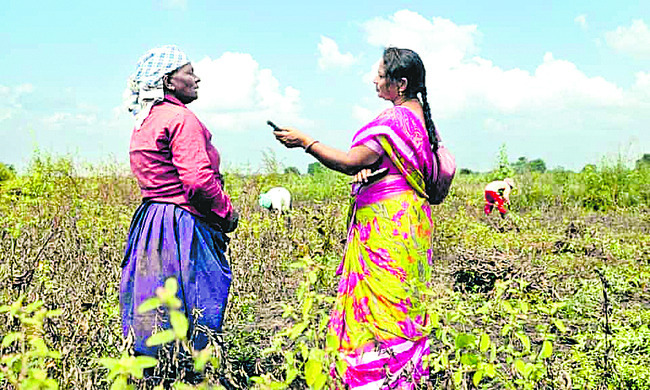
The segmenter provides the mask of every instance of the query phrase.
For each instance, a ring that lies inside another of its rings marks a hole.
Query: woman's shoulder
[[[416,107],[410,108],[412,107],[402,106],[395,106],[394,109],[395,109],[395,113],[394,115],[401,118],[411,119],[412,118],[416,118],[422,121],[421,114],[421,108]]]
[[[398,106],[394,106],[385,109],[378,115],[378,119],[379,118],[393,119],[400,114],[398,109]]]
[[[163,102],[154,107],[155,113],[160,120],[167,121],[170,125],[175,123],[192,124],[196,124],[201,123],[196,115],[190,110],[187,107],[178,105],[168,102]]]
[[[397,129],[404,131],[405,128],[412,128],[413,126],[411,123],[414,115],[409,115],[410,109],[399,106],[394,106],[385,109],[375,118],[364,126],[358,133],[364,133],[369,131],[372,129],[381,129],[380,133],[395,131]]]
[[[179,114],[191,116],[196,116],[186,106],[177,104],[167,101],[160,102],[156,107],[165,112],[172,115],[179,115]]]
[[[403,124],[404,122],[416,117],[415,113],[410,109],[406,107],[402,106],[394,106],[383,110],[378,116],[376,120],[384,122],[394,122],[398,124]]]
[[[413,128],[414,123],[420,124],[421,120],[420,121],[416,116],[409,108],[401,106],[395,106],[386,109],[380,113],[378,117],[375,120],[376,123],[387,126],[392,127],[396,126],[400,128],[406,127]],[[416,122],[414,119],[418,119]]]
[[[371,127],[384,126],[391,127],[391,124],[394,124],[398,119],[398,113],[395,109],[395,107],[391,107],[384,110],[372,120],[368,123],[367,123],[365,127]]]

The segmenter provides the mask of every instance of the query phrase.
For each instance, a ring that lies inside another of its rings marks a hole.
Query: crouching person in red
[[[515,186],[514,181],[510,178],[505,178],[503,181],[499,180],[491,182],[485,187],[485,203],[484,211],[486,215],[490,215],[495,204],[503,219],[508,211],[504,206],[504,204],[510,204],[509,196],[512,190]]]

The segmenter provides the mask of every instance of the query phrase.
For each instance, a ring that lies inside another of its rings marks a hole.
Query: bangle
[[[308,144],[305,148],[305,153],[309,153],[310,147],[311,149],[313,145],[317,143],[319,143],[319,141],[318,140],[314,140]]]

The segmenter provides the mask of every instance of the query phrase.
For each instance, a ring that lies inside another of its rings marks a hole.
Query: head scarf
[[[174,71],[190,62],[187,56],[174,45],[168,45],[150,50],[140,58],[137,64],[135,73],[129,77],[127,90],[125,93],[125,103],[128,109],[135,117],[136,122],[135,127],[139,128],[144,120],[149,114],[152,107],[157,103],[164,99],[163,76]]]
[[[270,195],[266,193],[262,193],[264,194],[260,194],[258,201],[259,205],[262,207],[269,209],[272,205],[272,200]]]

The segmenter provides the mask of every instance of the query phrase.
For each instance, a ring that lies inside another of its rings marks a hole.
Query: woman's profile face
[[[378,73],[373,82],[374,82],[378,96],[379,97],[387,100],[394,101],[398,95],[397,90],[397,86],[395,83],[391,82],[386,73],[385,66],[383,59],[379,62]]]
[[[168,78],[167,84],[169,85],[168,90],[185,105],[197,99],[198,97],[197,91],[198,87],[198,82],[200,82],[200,78],[194,74],[194,71],[192,65],[188,63],[171,74]]]

